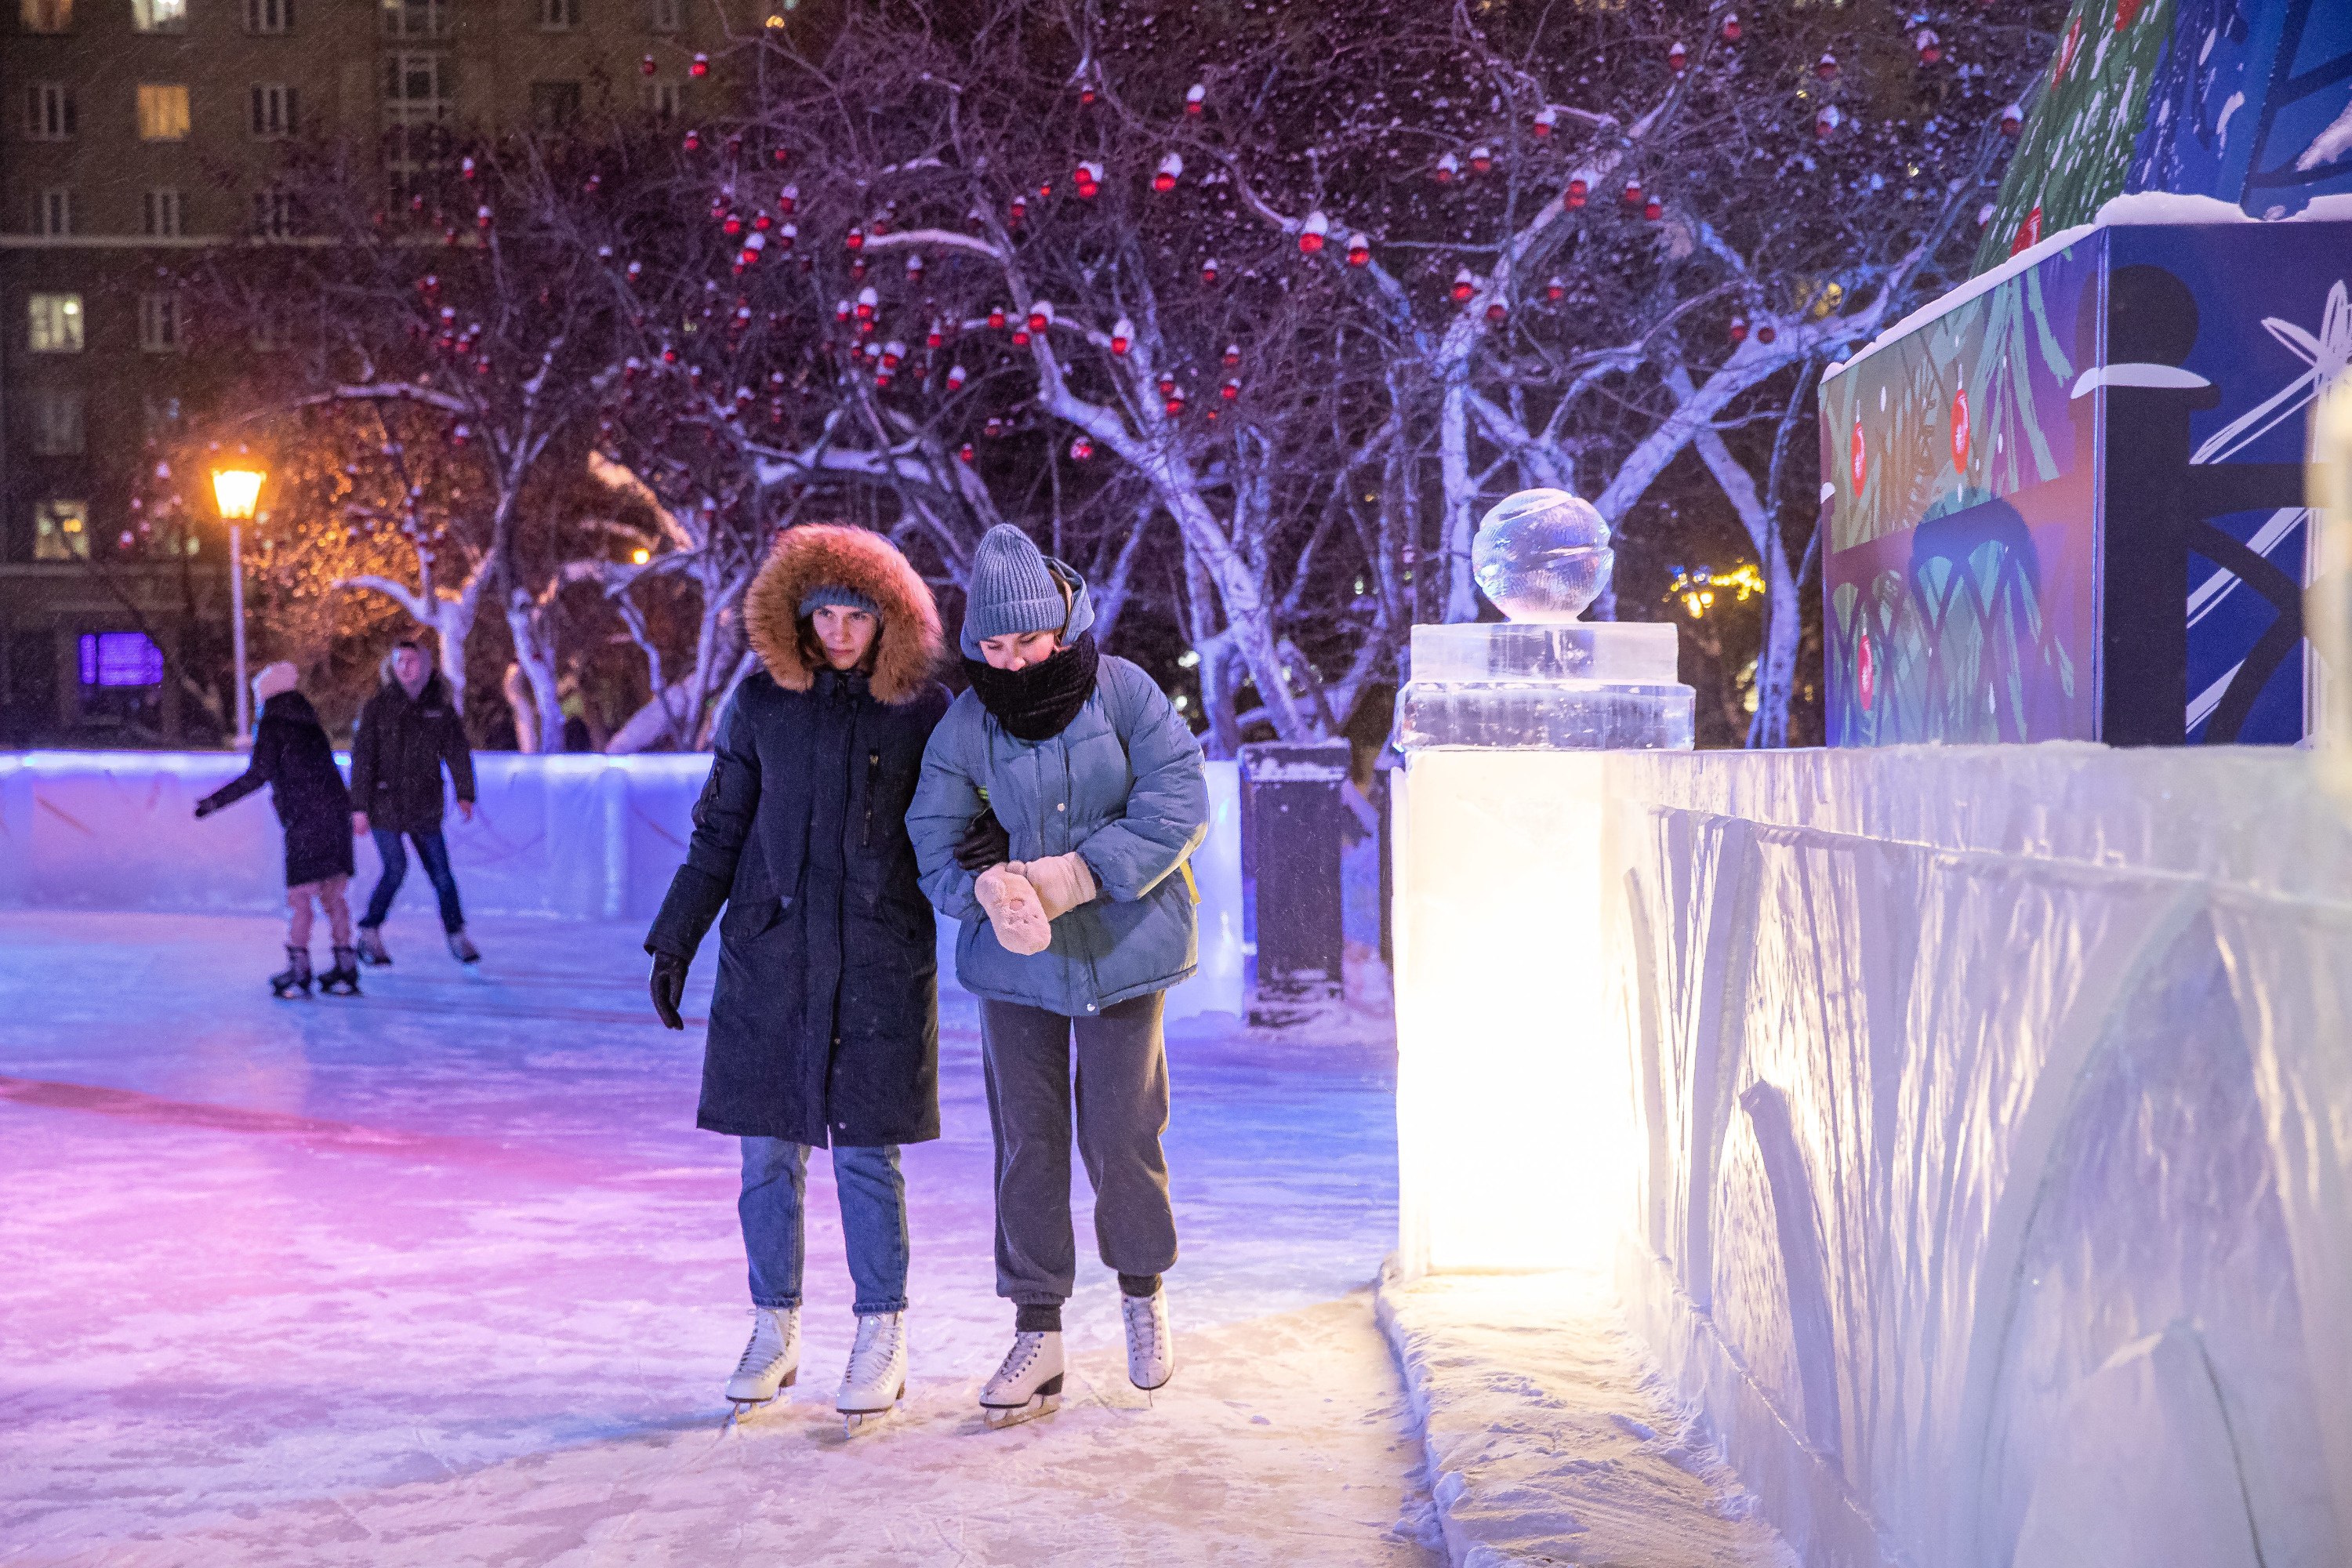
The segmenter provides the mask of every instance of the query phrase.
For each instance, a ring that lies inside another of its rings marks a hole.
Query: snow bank
[[[1696,1407],[1673,1400],[1630,1337],[1605,1277],[1577,1271],[1403,1279],[1392,1260],[1378,1282],[1378,1317],[1402,1369],[1412,1412],[1422,1427],[1431,1500],[1450,1561],[1465,1568],[1500,1568],[1507,1563],[1706,1563],[1711,1568],[1794,1568],[1796,1557],[1757,1514],[1757,1501],[1702,1435]]]
[[[223,752],[39,752],[0,753],[0,908],[190,913],[270,913],[284,907],[282,836],[264,793],[200,823],[192,817],[194,802],[244,771],[244,758]],[[684,856],[692,810],[711,766],[704,754],[551,755],[477,752],[478,813],[470,825],[449,814],[445,828],[467,913],[579,920],[651,920]],[[1213,830],[1192,863],[1201,896],[1201,973],[1171,994],[1170,1017],[1243,1010],[1244,963],[1237,785],[1234,763],[1209,763]],[[395,910],[429,910],[434,895],[420,868],[413,866]],[[381,869],[371,840],[357,845],[358,886],[364,893]],[[952,981],[951,925],[942,930],[942,977]]]
[[[1697,1399],[1765,1510],[1808,1563],[1965,1568],[2347,1562],[2352,1492],[2352,832],[2315,788],[2308,754],[2248,749],[2122,750],[2063,745],[1610,758],[1599,881],[1615,1021],[1602,1026],[1633,1060],[1641,1184],[1618,1277],[1630,1316],[1683,1397]]]

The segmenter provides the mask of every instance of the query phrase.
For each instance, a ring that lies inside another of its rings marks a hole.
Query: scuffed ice
[[[906,1151],[913,1217],[912,1384],[902,1413],[845,1445],[830,1401],[853,1331],[829,1165],[813,1163],[804,1373],[792,1397],[722,1434],[720,1387],[747,1331],[731,1141],[693,1130],[699,1034],[659,1030],[644,998],[641,927],[489,919],[476,924],[487,958],[477,974],[448,961],[427,918],[394,917],[393,970],[367,972],[364,998],[274,1002],[263,987],[282,927],[257,917],[0,913],[0,1560],[11,1563],[1071,1563],[1227,1562],[1431,1564],[1428,1548],[1391,1526],[1419,1507],[1420,1448],[1365,1286],[1395,1233],[1391,1048],[1266,1046],[1193,1024],[1171,1029],[1175,1105],[1168,1145],[1185,1253],[1169,1279],[1183,1367],[1152,1402],[1126,1384],[1113,1280],[1093,1259],[1082,1176],[1071,1397],[1057,1417],[1003,1434],[981,1431],[973,1396],[1005,1345],[1010,1314],[992,1294],[989,1145],[970,999],[944,999],[944,1140]],[[707,952],[688,997],[697,1022],[709,1004]]]

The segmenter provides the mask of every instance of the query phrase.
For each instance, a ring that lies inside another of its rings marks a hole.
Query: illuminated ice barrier
[[[1607,1266],[1630,1201],[1629,1082],[1622,1038],[1607,1026],[1601,922],[1605,747],[1690,747],[1694,693],[1676,682],[1676,633],[1673,626],[1569,622],[1414,627],[1412,680],[1402,694],[1398,730],[1407,760],[1395,832],[1401,1264],[1407,1272]]]
[[[2033,746],[1604,758],[1574,808],[1607,847],[1575,891],[1598,904],[1556,924],[1560,946],[1582,952],[1600,927],[1606,996],[1556,967],[1555,1037],[1612,1019],[1612,1052],[1633,1062],[1636,1195],[1618,1278],[1633,1322],[1685,1395],[1699,1397],[1747,1482],[1809,1564],[1904,1563],[1914,1568],[2229,1568],[2352,1563],[2352,830],[2320,790],[2308,753],[2248,748],[2121,750],[2066,742]],[[1557,1082],[1528,1078],[1497,1097],[1491,1137],[1559,1137],[1586,1111],[1528,1107]],[[1465,1150],[1496,1212],[1538,1217],[1584,1194],[1518,1186]],[[1540,847],[1570,833],[1520,803]]]
[[[66,909],[154,912],[276,913],[284,908],[282,834],[264,793],[199,823],[192,817],[194,803],[243,771],[244,759],[223,752],[39,752],[0,753],[0,909]],[[450,814],[444,827],[468,914],[584,920],[650,921],[684,855],[693,805],[710,771],[708,754],[530,756],[483,752],[475,755],[479,808],[471,825]],[[1211,763],[1212,836],[1192,861],[1201,900],[1201,973],[1171,995],[1170,1016],[1243,1009],[1238,805],[1234,763]],[[433,892],[414,856],[396,909],[429,920]],[[363,898],[381,868],[371,840],[358,843],[356,890]],[[952,927],[942,932],[943,978],[952,979]]]

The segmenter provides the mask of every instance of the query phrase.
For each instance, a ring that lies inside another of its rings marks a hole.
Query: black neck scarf
[[[1001,670],[978,660],[965,659],[966,672],[983,706],[1011,735],[1026,742],[1036,743],[1058,735],[1074,719],[1096,689],[1097,647],[1091,631],[1040,663],[1018,671]]]

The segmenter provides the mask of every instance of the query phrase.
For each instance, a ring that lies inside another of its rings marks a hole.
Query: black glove
[[[1010,834],[1002,826],[992,807],[984,807],[982,813],[971,819],[954,850],[954,858],[962,869],[978,872],[1005,862],[1010,858]]]
[[[684,1025],[679,1010],[689,960],[666,953],[656,953],[653,956],[649,984],[649,991],[655,1009],[664,1026],[671,1030],[683,1030]]]
[[[195,804],[194,815],[195,818],[200,820],[208,816],[218,809],[218,805],[211,797],[207,797]]]

